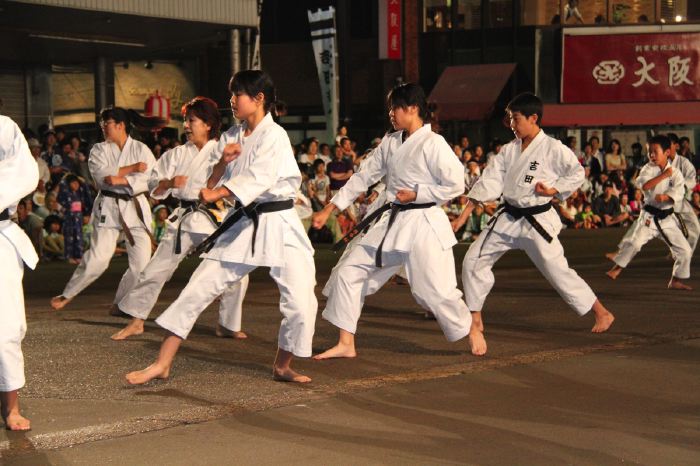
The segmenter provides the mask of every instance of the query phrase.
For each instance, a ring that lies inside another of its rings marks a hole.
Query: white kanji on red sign
[[[654,85],[658,85],[659,81],[654,79],[650,74],[651,70],[653,70],[656,64],[652,63],[647,63],[645,58],[641,56],[638,56],[637,59],[642,65],[640,69],[634,72],[635,75],[640,76],[640,79],[636,82],[631,85],[637,87],[641,86],[645,82],[647,81]]]
[[[674,56],[668,59],[669,69],[669,86],[675,87],[684,84],[693,85],[694,83],[687,77],[690,70],[690,57],[682,59],[678,56]]]

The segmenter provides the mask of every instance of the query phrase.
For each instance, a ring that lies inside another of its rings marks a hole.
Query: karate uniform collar
[[[114,141],[109,141],[110,146],[112,149],[112,151],[119,154],[119,156],[127,152],[132,142],[132,140],[131,136],[127,136],[127,140],[120,152],[119,147]]]
[[[402,137],[402,144],[406,144],[405,143],[419,138],[423,133],[432,131],[431,124],[427,123],[422,126],[422,127],[415,131],[412,135],[408,136],[404,141],[403,139],[403,135],[406,131],[407,130],[403,130],[401,133]]]
[[[546,136],[543,130],[542,131],[541,127],[538,133],[527,147],[525,150],[527,151],[531,148],[535,147],[540,144],[540,143]],[[523,153],[522,146],[522,139],[518,138],[517,137],[517,141],[519,152],[521,155]]]
[[[250,137],[257,133],[260,128],[267,126],[274,123],[274,121],[270,112],[268,112],[265,116],[260,122],[253,130],[248,136],[244,136],[246,130],[248,126],[245,120],[241,125],[241,137],[249,138]]]

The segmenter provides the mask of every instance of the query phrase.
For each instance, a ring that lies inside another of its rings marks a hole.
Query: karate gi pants
[[[62,293],[65,298],[72,299],[102,275],[107,268],[113,256],[121,230],[114,228],[95,227],[91,239],[91,246],[85,254]],[[151,240],[146,230],[141,228],[130,228],[134,241],[133,247],[127,240],[126,245],[129,267],[122,277],[113,302],[118,304],[124,296],[136,285],[140,273],[148,263],[151,256]]]
[[[355,334],[366,296],[373,294],[404,266],[411,291],[418,304],[433,313],[447,340],[453,342],[461,339],[468,335],[471,325],[471,315],[457,287],[452,249],[443,249],[432,235],[423,235],[417,238],[410,252],[384,252],[383,257],[384,267],[378,268],[375,263],[375,250],[361,245],[354,246],[341,260],[334,271],[333,283],[328,288],[328,300],[322,316],[337,327]]]
[[[687,240],[691,248],[691,256],[695,252],[700,234],[700,222],[689,201],[686,198],[682,210],[679,214],[683,220],[688,231],[688,236]]]
[[[278,285],[280,296],[280,311],[283,315],[278,337],[278,347],[299,357],[309,357],[312,353],[312,340],[315,328],[315,321],[318,305],[314,292],[315,280],[315,267],[312,254],[300,244],[300,240],[290,235],[285,246],[285,265],[270,268],[270,275]],[[186,339],[200,314],[216,297],[251,273],[257,266],[253,265],[221,261],[205,258],[195,271],[190,280],[179,296],[156,320],[157,324],[181,338]]]
[[[680,279],[686,279],[690,277],[690,269],[691,259],[693,251],[688,241],[683,234],[675,218],[668,218],[669,222],[663,222],[663,231],[671,243],[670,248],[674,259],[673,272],[673,277]],[[636,230],[634,236],[628,241],[622,244],[622,247],[614,260],[618,266],[625,268],[647,242],[653,239],[661,236],[656,228],[653,229],[640,223],[640,225]]]
[[[21,388],[25,385],[24,362],[21,346],[26,330],[26,324],[22,280],[24,269],[24,264],[13,244],[4,236],[0,234],[0,260],[2,264],[0,268],[0,278],[2,285],[0,296],[0,392],[10,392]]]
[[[562,245],[556,235],[550,244],[537,232],[522,224],[527,221],[520,219],[521,235],[513,236],[495,231],[489,235],[487,230],[483,231],[469,249],[463,262],[462,277],[467,305],[474,311],[481,311],[487,297],[495,282],[492,268],[501,256],[509,250],[520,249],[524,251],[542,274],[571,308],[581,316],[590,311],[597,298],[586,282],[572,269],[568,265]],[[511,221],[504,212],[499,222]]]
[[[182,231],[180,236],[181,242],[181,254],[175,254],[175,245],[177,234],[175,229],[169,228],[149,262],[139,275],[138,282],[133,288],[118,304],[120,310],[136,318],[146,320],[155,305],[165,283],[169,281],[179,265],[195,247],[201,243],[208,235],[206,234]],[[219,312],[219,324],[231,331],[241,331],[242,304],[248,285],[249,280],[246,276],[226,290],[221,297]]]

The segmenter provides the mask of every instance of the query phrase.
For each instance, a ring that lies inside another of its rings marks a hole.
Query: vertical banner
[[[308,15],[314,52],[318,73],[320,86],[326,119],[326,142],[335,141],[335,134],[339,120],[337,62],[336,43],[335,10],[330,6],[328,10],[308,11]]]
[[[255,33],[254,47],[250,69],[261,69],[262,63],[261,65],[260,42],[260,25],[262,9],[263,4],[263,0],[257,0],[257,25]]]
[[[399,0],[378,0],[379,4],[379,59],[402,60],[402,2]]]

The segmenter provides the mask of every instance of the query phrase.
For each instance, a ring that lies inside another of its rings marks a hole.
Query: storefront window
[[[654,22],[654,6],[655,0],[610,0],[609,23],[614,24],[647,23]]]
[[[446,30],[451,28],[451,0],[424,0],[424,31],[433,31]]]

